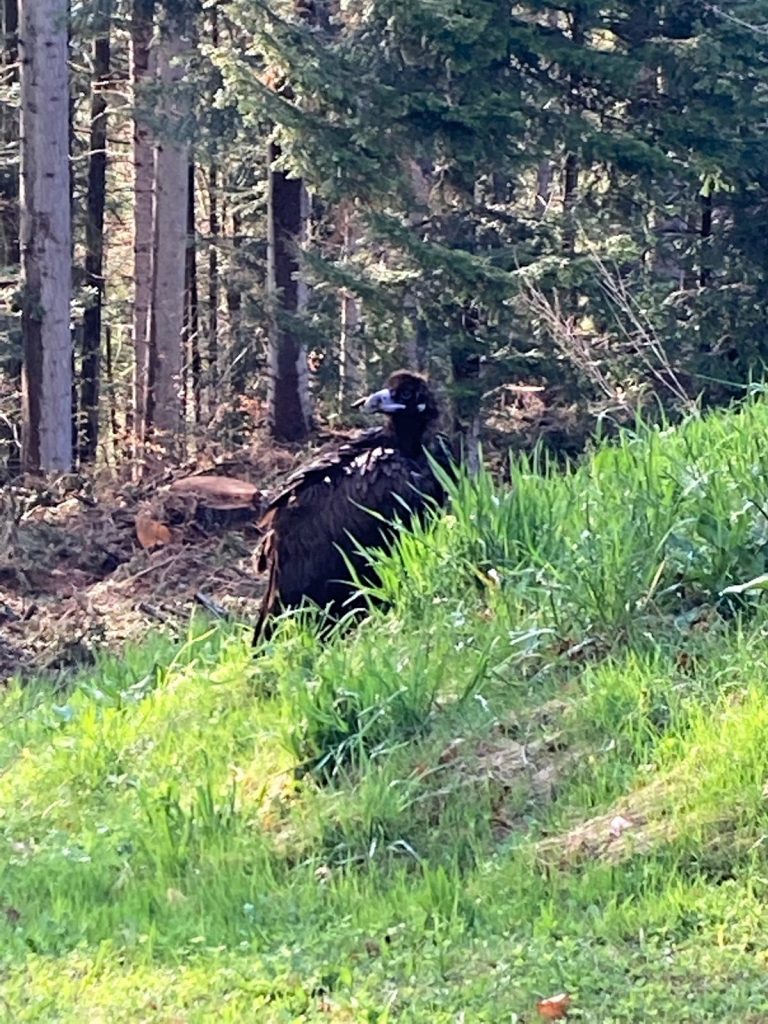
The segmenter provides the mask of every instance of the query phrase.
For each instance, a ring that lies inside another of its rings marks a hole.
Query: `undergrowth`
[[[563,473],[538,457],[513,463],[508,485],[484,475],[452,485],[452,503],[437,523],[403,534],[395,552],[379,558],[381,585],[370,595],[387,603],[358,627],[321,640],[305,616],[289,617],[252,657],[247,630],[194,621],[181,645],[156,636],[119,659],[107,655],[62,693],[40,684],[10,686],[0,701],[0,1014],[14,1021],[532,1021],[537,1000],[566,989],[572,997],[570,1019],[606,1022],[760,1020],[768,995],[768,941],[765,930],[768,745],[768,614],[760,591],[724,596],[725,589],[765,573],[768,532],[768,410],[758,395],[733,413],[693,418],[676,430],[639,426]]]

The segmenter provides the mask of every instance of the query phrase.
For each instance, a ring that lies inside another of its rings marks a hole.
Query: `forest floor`
[[[0,1019],[19,1024],[252,1024],[461,1024],[568,1020],[602,1023],[764,1024],[768,1018],[768,842],[768,609],[764,591],[768,566],[768,404],[754,399],[733,412],[691,417],[680,429],[635,428],[567,472],[519,459],[505,483],[486,472],[459,483],[450,508],[431,529],[409,531],[378,566],[391,609],[323,640],[299,617],[286,617],[270,642],[253,651],[247,628],[200,613],[175,640],[159,624],[116,656],[96,651],[94,661],[52,691],[49,678],[9,684],[0,694]]]
[[[251,554],[259,540],[256,506],[251,515],[225,527],[199,522],[193,501],[174,501],[167,484],[121,485],[79,480],[63,480],[50,489],[18,487],[4,491],[0,502],[0,682],[12,674],[64,677],[70,669],[92,663],[97,649],[117,649],[127,641],[139,639],[149,629],[161,627],[182,636],[194,605],[210,599],[222,615],[251,617],[261,587],[251,567]],[[150,535],[139,538],[142,520]],[[255,476],[243,465],[243,480]]]

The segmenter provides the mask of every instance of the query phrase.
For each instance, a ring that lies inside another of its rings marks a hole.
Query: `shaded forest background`
[[[60,428],[71,437],[71,454],[52,463],[25,439],[24,387],[36,388],[30,327],[47,315],[30,291],[20,236],[20,133],[48,111],[24,110],[24,2],[3,0],[2,137],[0,168],[0,471],[6,479],[26,470],[193,459],[214,442],[237,445],[262,425],[278,441],[303,442],[318,422],[349,421],[349,401],[402,363],[429,372],[444,393],[451,425],[475,439],[543,389],[547,405],[580,410],[586,423],[626,418],[644,404],[673,413],[694,403],[730,400],[762,373],[768,340],[768,2],[536,0],[513,4],[489,0],[227,0],[74,0],[59,29],[68,34],[71,246],[71,321],[57,342],[71,354],[71,408]]]

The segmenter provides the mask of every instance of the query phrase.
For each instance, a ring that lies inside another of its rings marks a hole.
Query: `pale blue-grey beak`
[[[406,406],[395,401],[389,388],[385,388],[373,393],[364,400],[355,405],[360,406],[364,412],[371,413],[382,413],[386,414],[393,413],[404,410]]]

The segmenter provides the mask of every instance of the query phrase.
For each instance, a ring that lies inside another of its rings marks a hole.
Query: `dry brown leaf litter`
[[[263,585],[252,569],[252,553],[260,538],[256,524],[273,480],[292,466],[296,457],[281,450],[248,459],[243,455],[206,468],[204,475],[180,471],[140,485],[71,474],[48,484],[30,481],[0,490],[0,683],[17,673],[23,676],[55,674],[89,663],[97,647],[117,650],[127,641],[141,637],[152,627],[183,631],[193,608],[201,604],[247,622],[253,620]]]

